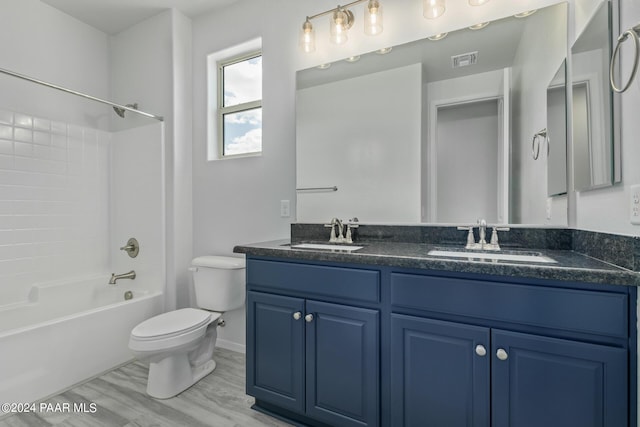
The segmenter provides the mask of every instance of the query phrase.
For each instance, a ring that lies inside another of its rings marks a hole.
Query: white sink
[[[317,249],[324,250],[345,251],[353,251],[357,250],[362,249],[362,246],[341,245],[333,244],[320,244],[305,243],[301,244],[290,245],[292,248],[301,249]]]
[[[557,263],[557,261],[541,254],[515,254],[511,253],[489,252],[454,251],[442,250],[432,250],[427,253],[431,256],[455,258],[494,260],[528,262],[539,263]]]

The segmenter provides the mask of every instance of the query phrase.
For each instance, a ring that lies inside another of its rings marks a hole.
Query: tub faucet
[[[112,274],[111,278],[108,283],[112,285],[115,285],[117,280],[122,279],[132,279],[132,280],[136,278],[136,274],[134,270],[131,270],[130,272],[122,274],[117,275],[113,273]]]

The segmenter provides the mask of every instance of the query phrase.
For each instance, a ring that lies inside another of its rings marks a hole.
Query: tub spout
[[[108,283],[112,285],[116,284],[117,280],[122,279],[134,279],[136,278],[136,274],[134,270],[131,270],[130,272],[122,274],[117,275],[113,273],[112,274],[111,278]]]

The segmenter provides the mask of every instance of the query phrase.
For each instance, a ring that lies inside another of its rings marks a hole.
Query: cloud
[[[262,99],[262,58],[260,57],[227,66],[224,74],[225,106],[230,106]]]
[[[262,111],[261,107],[256,109],[235,113],[225,114],[225,124],[249,124],[255,126],[261,126],[262,122]]]
[[[260,152],[262,148],[262,129],[258,128],[249,131],[243,135],[235,138],[225,147],[225,154],[229,155]]]

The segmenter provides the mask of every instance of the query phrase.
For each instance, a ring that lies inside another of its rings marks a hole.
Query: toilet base
[[[216,362],[212,359],[199,366],[192,367],[187,354],[185,353],[165,358],[157,362],[151,362],[149,366],[149,372],[147,388],[147,393],[152,397],[159,399],[167,399],[173,397],[187,389],[203,378],[214,370],[216,366]]]

